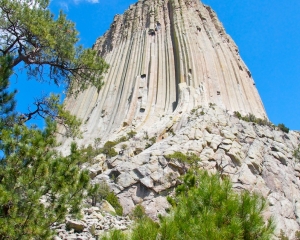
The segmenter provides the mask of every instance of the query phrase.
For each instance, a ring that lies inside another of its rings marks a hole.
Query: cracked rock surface
[[[137,204],[143,205],[148,215],[154,219],[157,219],[158,214],[166,214],[165,210],[170,207],[165,197],[172,192],[175,186],[179,184],[178,177],[185,173],[187,169],[181,162],[167,160],[165,156],[177,152],[196,154],[202,160],[198,163],[202,169],[227,175],[232,179],[233,187],[238,190],[242,189],[261,194],[267,199],[269,205],[265,216],[273,216],[277,225],[276,233],[283,229],[289,236],[293,236],[294,232],[299,229],[300,221],[300,179],[300,163],[293,157],[293,153],[300,143],[300,132],[291,131],[286,133],[268,126],[260,126],[254,123],[241,120],[218,107],[208,108],[199,107],[193,113],[179,114],[173,117],[172,124],[173,130],[158,132],[155,125],[148,129],[147,135],[155,137],[156,141],[151,147],[143,149],[136,155],[135,146],[140,149],[143,142],[145,146],[148,141],[145,137],[145,132],[141,131],[134,137],[126,142],[128,148],[124,150],[123,154],[105,160],[103,172],[93,178],[94,183],[105,181],[117,195],[124,210],[125,215],[130,213]],[[119,151],[122,142],[114,148]],[[116,178],[112,178],[112,173],[117,173]],[[222,125],[218,120],[222,118]]]

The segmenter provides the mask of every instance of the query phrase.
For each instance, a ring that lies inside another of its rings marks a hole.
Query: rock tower
[[[104,79],[105,85],[99,93],[93,88],[88,89],[76,99],[70,98],[66,101],[67,108],[74,114],[84,121],[88,136],[107,136],[121,127],[133,125],[138,129],[154,122],[163,115],[189,110],[199,105],[208,106],[211,102],[231,112],[238,111],[244,115],[250,113],[261,118],[267,118],[266,113],[250,72],[242,60],[237,47],[231,38],[225,31],[215,12],[209,7],[196,0],[140,0],[129,8],[123,15],[116,15],[110,28],[105,34],[96,41],[94,47],[110,66],[109,70]]]
[[[94,144],[94,139],[101,138],[100,148],[104,146],[106,141],[114,141],[114,157],[106,153],[95,157],[92,163],[86,163],[83,167],[89,170],[94,183],[106,182],[118,197],[124,209],[124,214],[129,214],[137,204],[143,205],[148,215],[155,219],[159,213],[164,214],[169,205],[165,198],[179,182],[177,178],[185,172],[186,166],[175,159],[170,160],[168,156],[175,152],[196,154],[200,159],[200,167],[212,172],[218,171],[230,177],[234,188],[257,192],[265,197],[269,204],[266,216],[273,216],[277,225],[276,232],[278,237],[282,228],[292,240],[300,226],[300,164],[293,153],[300,147],[300,133],[293,131],[286,133],[281,131],[270,124],[263,126],[242,120],[233,115],[233,111],[238,111],[243,115],[250,113],[260,118],[267,118],[264,108],[250,72],[240,57],[237,46],[225,31],[214,11],[197,0],[140,0],[129,8],[123,15],[116,15],[110,29],[95,43],[94,48],[111,66],[104,78],[105,85],[99,93],[92,87],[83,92],[76,98],[67,98],[65,102],[67,109],[83,120],[82,126],[83,138],[76,140],[79,145]],[[63,139],[62,150],[67,151],[71,139]]]

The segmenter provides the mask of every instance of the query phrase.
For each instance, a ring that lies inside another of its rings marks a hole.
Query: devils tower
[[[85,167],[91,171],[91,175],[95,183],[105,181],[118,197],[124,209],[124,214],[129,214],[136,204],[144,205],[148,215],[155,219],[159,213],[163,214],[168,206],[165,196],[178,184],[177,178],[184,173],[181,162],[171,161],[167,156],[175,152],[193,153],[200,157],[202,168],[214,172],[219,171],[231,178],[234,188],[257,192],[268,200],[269,206],[266,215],[273,216],[277,224],[276,235],[283,229],[291,238],[300,225],[300,166],[293,154],[300,144],[300,133],[292,131],[285,133],[269,124],[263,126],[237,118],[232,112],[238,111],[243,115],[250,114],[262,119],[268,119],[250,72],[242,60],[237,47],[220,22],[212,9],[197,0],[140,0],[121,15],[116,15],[109,29],[93,46],[111,67],[104,77],[104,85],[100,92],[92,87],[79,94],[77,98],[69,97],[65,100],[65,107],[82,120],[82,138],[76,140],[79,145],[86,146],[94,143],[94,139],[102,139],[101,146],[108,140],[115,141],[114,149],[117,155],[111,157],[104,153],[96,157],[92,165],[87,163]],[[72,139],[63,139],[62,148],[65,152]],[[136,133],[135,137],[128,137],[130,132]]]
[[[214,11],[197,0],[184,1],[179,0],[169,1],[147,0],[149,1],[139,1],[133,5],[122,15],[116,15],[110,29],[96,41],[94,47],[110,66],[109,70],[104,79],[105,84],[99,94],[93,87],[86,91],[76,99],[71,98],[66,101],[68,109],[86,123],[85,127],[91,133],[103,136],[107,135],[122,126],[134,124],[137,129],[161,116],[176,111],[189,110],[196,106],[201,105],[208,106],[210,102],[230,111],[238,111],[245,115],[251,113],[260,118],[266,118],[266,114],[261,100],[250,72],[242,60],[237,47],[231,38],[225,31]]]

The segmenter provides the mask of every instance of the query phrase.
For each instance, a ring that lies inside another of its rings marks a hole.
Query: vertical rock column
[[[262,118],[267,117],[250,72],[239,56],[238,49],[219,21],[214,11],[197,0],[144,0],[130,6],[128,10],[122,15],[116,15],[110,28],[105,34],[96,41],[94,47],[109,64],[110,68],[104,79],[105,84],[99,94],[93,86],[79,95],[77,99],[67,98],[65,102],[67,109],[83,120],[84,137],[82,141],[86,143],[85,139],[91,140],[96,137],[107,136],[127,126],[135,126],[137,129],[152,123],[159,117],[177,111],[188,111],[198,105],[208,105],[214,103],[230,111],[239,111],[243,114],[251,113]]]

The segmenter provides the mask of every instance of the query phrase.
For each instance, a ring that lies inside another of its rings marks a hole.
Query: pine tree
[[[72,144],[70,156],[62,157],[59,153],[52,149],[56,146],[55,133],[56,124],[47,120],[47,126],[45,130],[41,130],[27,127],[23,125],[15,125],[12,128],[2,129],[1,134],[1,141],[0,148],[3,152],[4,156],[0,163],[0,239],[46,239],[50,238],[52,233],[50,227],[56,222],[60,222],[65,219],[67,213],[78,215],[81,206],[81,202],[86,192],[90,189],[88,172],[79,170],[80,157],[80,153],[77,148],[76,144]]]
[[[258,195],[247,192],[235,193],[233,190],[229,179],[221,179],[218,174],[210,175],[206,172],[197,172],[196,174],[189,172],[185,177],[184,184],[177,189],[177,196],[174,198],[176,205],[170,217],[164,218],[161,225],[161,233],[164,239],[245,239],[249,240],[260,239],[269,239],[274,229],[271,219],[266,225],[262,215],[263,211],[266,207],[266,203],[264,199]]]
[[[0,129],[4,128],[4,127],[9,125],[12,126],[14,122],[14,111],[16,104],[16,102],[14,98],[16,93],[16,91],[10,92],[8,91],[9,85],[9,77],[11,76],[12,72],[11,68],[9,67],[11,63],[12,59],[12,58],[8,56],[6,57],[0,57],[0,110]]]
[[[233,191],[231,184],[229,179],[221,179],[218,174],[212,175],[202,171],[193,172],[189,171],[184,178],[183,184],[177,187],[175,198],[170,201],[172,208],[168,216],[164,217],[160,217],[160,221],[159,225],[148,218],[139,219],[132,231],[128,236],[119,232],[114,232],[111,237],[107,236],[103,239],[117,239],[112,237],[118,236],[121,239],[137,239],[154,240],[158,239],[171,240],[194,240],[198,239],[209,240],[225,240],[229,239],[236,240],[269,240],[274,230],[274,226],[271,218],[265,223],[262,214],[266,206],[265,200],[260,196],[246,192],[237,193]]]
[[[49,0],[0,0],[0,56],[11,56],[12,60],[10,63],[11,70],[21,62],[27,71],[28,77],[32,77],[40,81],[46,81],[57,84],[64,84],[72,92],[80,91],[91,85],[95,86],[99,91],[103,84],[102,79],[102,74],[107,70],[108,66],[103,59],[98,56],[96,51],[91,49],[84,49],[82,46],[77,44],[79,40],[77,31],[73,22],[66,19],[66,15],[61,11],[55,20],[55,18],[48,8]]]
[[[48,81],[57,84],[64,84],[69,90],[69,94],[83,90],[91,84],[99,90],[102,85],[102,75],[109,66],[97,54],[94,50],[77,47],[78,35],[73,23],[61,12],[56,20],[48,8],[49,0],[0,0],[0,141],[0,240],[9,239],[50,239],[53,233],[51,227],[56,223],[62,222],[68,213],[78,217],[83,199],[87,194],[95,192],[96,187],[89,185],[89,172],[80,170],[80,165],[83,160],[82,152],[77,149],[76,143],[71,145],[71,155],[64,157],[54,149],[57,145],[56,140],[57,123],[63,124],[69,128],[68,134],[78,134],[80,122],[59,104],[59,97],[54,95],[46,98],[40,99],[35,102],[36,110],[30,113],[16,114],[14,110],[16,103],[15,99],[16,91],[9,92],[9,78],[18,64],[22,63],[27,71],[28,77],[33,77],[39,81]],[[36,114],[46,119],[46,128],[42,130],[35,127],[29,127],[24,124]]]

